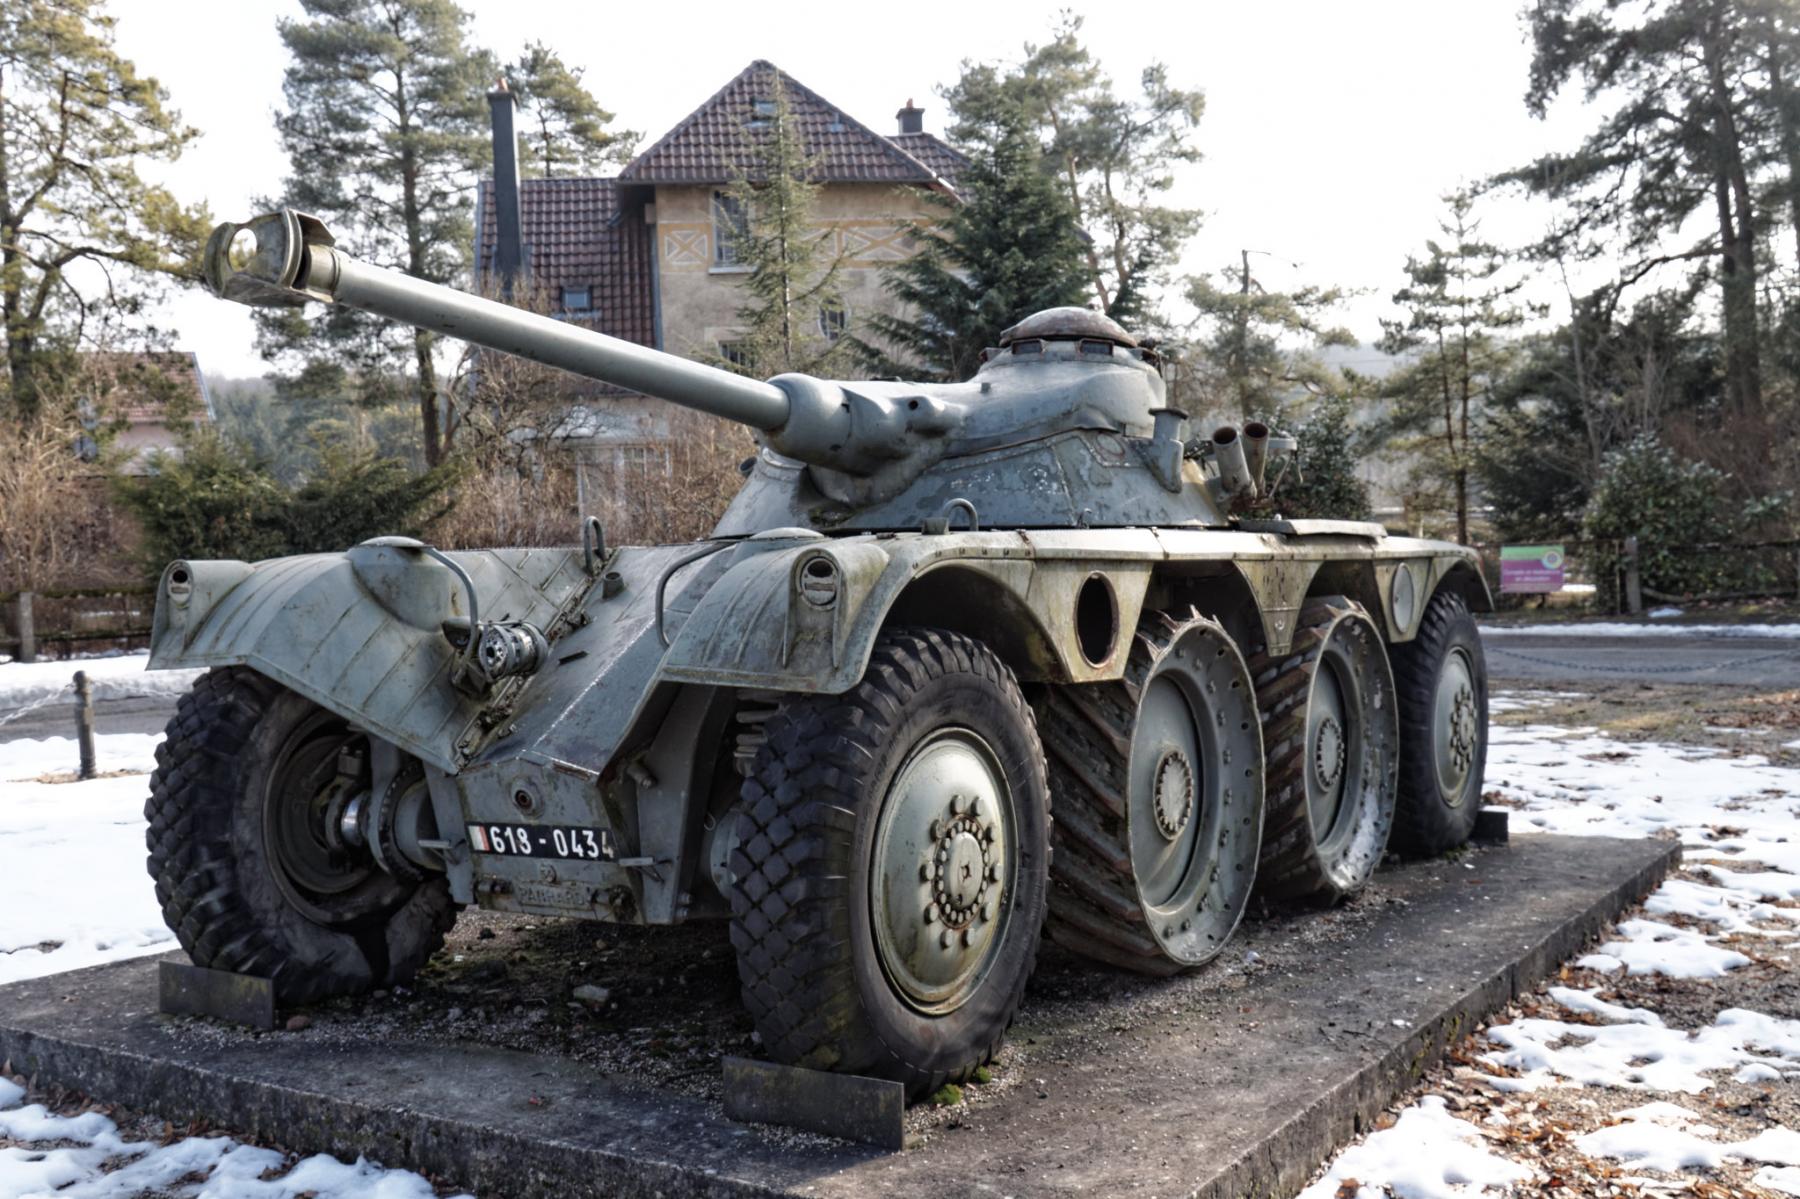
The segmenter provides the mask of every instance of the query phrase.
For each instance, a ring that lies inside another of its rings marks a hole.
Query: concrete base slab
[[[1012,1059],[993,1095],[899,1154],[730,1121],[718,1105],[556,1057],[476,1046],[330,1041],[236,1031],[158,1015],[155,960],[122,963],[0,988],[0,1055],[18,1072],[181,1121],[201,1119],[297,1150],[359,1154],[454,1181],[486,1196],[1059,1195],[1087,1192],[1224,1197],[1293,1195],[1327,1154],[1360,1131],[1458,1036],[1555,969],[1666,874],[1679,855],[1675,842],[1534,836],[1383,872],[1371,895],[1346,910],[1253,920],[1219,963],[1183,980],[1138,980],[1056,957],[1050,948],[1012,1038]]]

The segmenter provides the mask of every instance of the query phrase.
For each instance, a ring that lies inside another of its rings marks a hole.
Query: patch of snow
[[[1800,640],[1800,624],[1702,624],[1686,625],[1615,622],[1572,622],[1568,623],[1521,625],[1481,625],[1483,638],[1517,636],[1603,638],[1678,637],[1709,639],[1755,639]]]
[[[1753,1184],[1768,1190],[1796,1196],[1800,1196],[1800,1168],[1787,1167],[1777,1168],[1771,1167],[1759,1171],[1752,1179]]]
[[[20,1143],[0,1148],[0,1196],[55,1195],[60,1199],[127,1199],[144,1194],[178,1195],[188,1199],[384,1199],[432,1199],[435,1190],[423,1176],[403,1170],[389,1170],[361,1159],[350,1165],[324,1154],[293,1162],[277,1151],[245,1145],[226,1137],[190,1137],[164,1145],[123,1140],[114,1122],[95,1111],[68,1118],[50,1112],[42,1105],[17,1106],[24,1092],[14,1084],[0,1079],[0,1137]]]
[[[1450,1114],[1441,1096],[1426,1096],[1415,1106],[1404,1111],[1393,1126],[1376,1132],[1336,1157],[1327,1174],[1300,1193],[1299,1199],[1334,1199],[1345,1180],[1356,1179],[1358,1199],[1464,1199],[1509,1187],[1530,1178],[1532,1172],[1489,1151],[1477,1127]]]
[[[95,698],[114,698],[128,696],[177,696],[187,691],[203,669],[147,671],[148,650],[105,657],[39,662],[27,664],[9,660],[0,664],[0,715],[53,695],[72,684],[73,674],[78,670],[85,672],[93,685]]]
[[[146,776],[141,774],[57,784],[21,781],[0,782],[0,845],[4,845],[8,888],[0,909],[0,984],[165,950],[174,946],[144,867]],[[76,766],[73,746],[51,744],[62,740],[12,742],[0,747],[1,777],[71,770]],[[97,756],[108,769],[144,768],[156,739],[131,733],[97,737]]]
[[[1654,915],[1680,915],[1713,923],[1726,933],[1763,936],[1781,935],[1786,931],[1763,928],[1761,924],[1800,920],[1800,910],[1779,908],[1756,899],[1748,889],[1732,889],[1673,877],[1665,881],[1644,903],[1645,910]],[[1800,884],[1800,877],[1770,872],[1768,877]],[[1696,871],[1730,874],[1716,867],[1699,866]]]
[[[1578,959],[1577,966],[1605,971],[1623,969],[1630,975],[1656,974],[1671,978],[1700,979],[1723,977],[1728,971],[1750,964],[1752,959],[1741,953],[1713,945],[1704,934],[1650,920],[1634,919],[1621,922],[1616,928],[1625,939],[1605,942],[1593,953]]]
[[[1658,1014],[1647,1009],[1626,1007],[1600,999],[1596,993],[1567,987],[1554,986],[1547,989],[1550,997],[1561,1006],[1574,1012],[1594,1015],[1611,1023],[1634,1023],[1660,1027],[1664,1023]]]
[[[1670,606],[1663,606],[1651,610],[1646,614],[1649,619],[1666,619],[1684,616],[1684,610],[1678,607]]]
[[[1560,1005],[1616,1022],[1596,1026],[1540,1017],[1526,1018],[1488,1028],[1487,1037],[1503,1048],[1482,1055],[1482,1060],[1520,1072],[1520,1077],[1498,1077],[1488,1080],[1502,1091],[1529,1091],[1554,1086],[1562,1079],[1577,1085],[1698,1094],[1713,1087],[1712,1073],[1759,1065],[1774,1069],[1800,1065],[1800,1023],[1742,1009],[1726,1009],[1709,1026],[1687,1032],[1637,1018],[1637,1010],[1600,1004],[1584,991],[1575,1003],[1564,1002],[1568,992],[1552,995]]]
[[[1716,1169],[1730,1159],[1784,1166],[1800,1165],[1800,1134],[1783,1127],[1766,1128],[1746,1140],[1735,1142],[1716,1141],[1717,1129],[1700,1121],[1695,1114],[1675,1104],[1659,1102],[1621,1112],[1622,1122],[1576,1137],[1575,1144],[1583,1153],[1627,1162],[1635,1168],[1670,1174],[1693,1168]]]
[[[1715,865],[1705,864],[1695,867],[1696,871],[1712,879],[1718,887],[1770,900],[1800,900],[1800,876],[1782,871],[1731,871]]]
[[[0,782],[28,780],[47,775],[74,774],[79,768],[79,746],[73,737],[50,737],[38,739],[24,738],[0,743]],[[95,739],[96,765],[100,772],[130,771],[147,774],[155,768],[154,751],[163,739],[161,734],[98,734]]]

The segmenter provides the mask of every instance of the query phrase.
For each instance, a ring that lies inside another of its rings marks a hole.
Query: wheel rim
[[[1132,736],[1130,793],[1134,808],[1129,821],[1133,868],[1144,901],[1154,907],[1165,907],[1177,898],[1194,866],[1196,840],[1204,822],[1201,806],[1204,754],[1192,705],[1172,671],[1155,675],[1145,689]]]
[[[1362,738],[1358,689],[1340,651],[1329,642],[1321,655],[1308,706],[1304,769],[1308,808],[1317,845],[1327,853],[1347,834],[1356,807],[1351,786],[1360,774],[1360,749]]]
[[[886,977],[906,1003],[927,1014],[941,1014],[959,1008],[981,985],[1003,941],[1010,910],[1010,885],[1014,872],[1013,799],[995,755],[985,741],[966,728],[939,729],[917,745],[899,769],[883,800],[875,838],[870,903],[878,953]]]
[[[315,923],[336,926],[353,922],[387,905],[396,886],[366,855],[353,853],[327,839],[327,826],[335,810],[339,753],[367,740],[330,713],[318,712],[296,726],[285,740],[268,777],[263,807],[263,841],[274,879],[288,901]]]
[[[1185,965],[1208,961],[1231,935],[1248,900],[1260,838],[1261,742],[1248,675],[1239,656],[1215,627],[1198,624],[1177,637],[1156,663],[1142,688],[1132,733],[1126,797],[1128,841],[1138,896],[1151,932],[1169,958]]]
[[[1478,706],[1471,663],[1466,650],[1459,646],[1447,653],[1439,674],[1434,700],[1433,723],[1433,759],[1440,795],[1449,807],[1459,807],[1464,801],[1480,734]]]

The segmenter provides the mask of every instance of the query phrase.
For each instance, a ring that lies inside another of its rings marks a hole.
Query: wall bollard
[[[91,682],[84,670],[74,673],[74,685],[77,701],[77,722],[79,753],[79,779],[84,780],[96,778],[95,721]]]
[[[1625,594],[1627,612],[1634,615],[1641,614],[1643,610],[1638,538],[1634,535],[1624,538]]]

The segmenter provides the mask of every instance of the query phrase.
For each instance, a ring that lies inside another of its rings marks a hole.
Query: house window
[[[822,305],[819,310],[818,323],[821,334],[828,342],[835,342],[847,332],[849,315],[848,310],[843,304],[834,302]]]
[[[746,127],[753,130],[765,129],[770,127],[776,115],[776,102],[771,99],[757,99],[752,102],[752,110],[751,115],[745,122]]]
[[[752,357],[748,346],[742,341],[720,341],[718,345],[719,356],[732,366],[748,369],[752,364]]]
[[[748,232],[748,216],[741,200],[724,192],[715,192],[713,200],[714,248],[715,264],[721,266],[735,266],[739,264],[739,244]]]
[[[616,473],[642,478],[669,474],[671,467],[669,448],[665,445],[625,445],[614,450],[614,468]]]
[[[590,286],[583,285],[579,286],[564,286],[561,290],[561,309],[573,313],[586,313],[592,311],[592,295]]]

